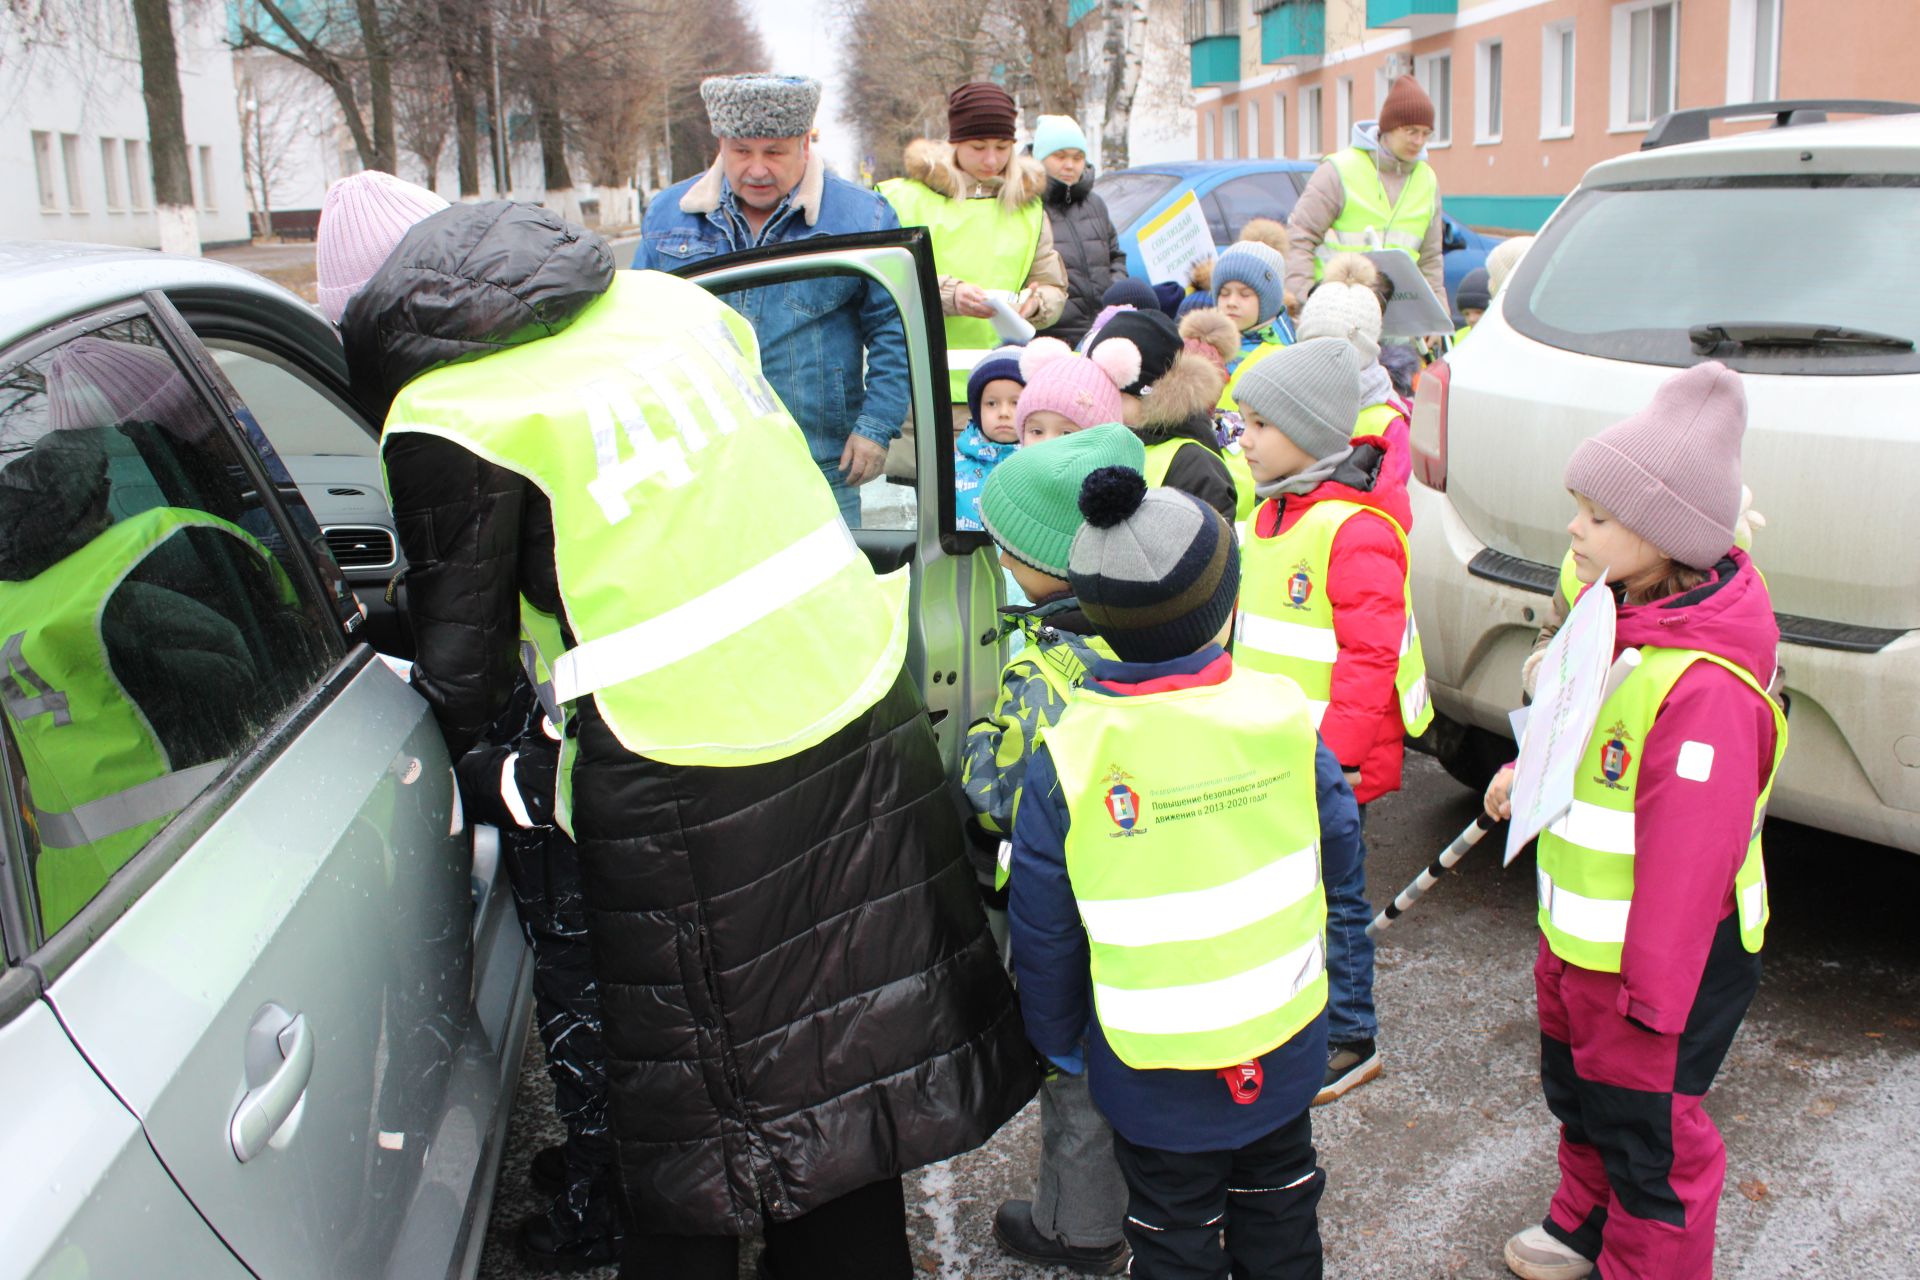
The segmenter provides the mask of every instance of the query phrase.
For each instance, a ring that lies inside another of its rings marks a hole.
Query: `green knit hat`
[[[1118,466],[1140,471],[1145,467],[1145,449],[1138,437],[1124,425],[1113,422],[1022,448],[991,471],[979,505],[984,526],[996,542],[1017,559],[1039,571],[1066,580],[1072,542],[1084,520],[1078,504],[1084,479],[1096,469]]]

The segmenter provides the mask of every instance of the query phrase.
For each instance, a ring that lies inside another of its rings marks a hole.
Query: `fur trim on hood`
[[[1048,175],[1040,163],[1029,156],[1016,154],[1010,157],[1008,171],[1002,179],[989,183],[978,182],[961,170],[954,158],[954,146],[947,141],[921,138],[910,143],[905,151],[903,168],[905,177],[951,199],[967,199],[986,196],[998,189],[998,198],[1008,210],[1017,210],[1043,196],[1047,188]]]
[[[1179,426],[1199,415],[1210,414],[1226,385],[1224,371],[1206,357],[1184,351],[1176,360],[1171,370],[1155,383],[1140,398],[1138,428],[1147,431]]]
[[[1200,342],[1217,351],[1222,361],[1232,361],[1241,351],[1241,340],[1239,329],[1221,311],[1213,307],[1198,307],[1188,313],[1179,323],[1179,330],[1183,339]]]
[[[825,171],[823,158],[817,149],[811,152],[801,181],[792,193],[793,203],[801,212],[808,227],[814,226],[819,218],[824,190]],[[681,212],[694,215],[710,214],[719,208],[724,186],[723,162],[717,158],[712,167],[686,191],[679,201]]]

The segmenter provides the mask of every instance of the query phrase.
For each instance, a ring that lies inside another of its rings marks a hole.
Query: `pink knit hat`
[[[153,422],[179,435],[199,439],[212,425],[213,419],[200,403],[171,357],[157,348],[87,335],[65,344],[56,351],[47,379],[49,426],[56,430],[114,426],[126,423]]]
[[[1028,344],[1019,362],[1026,385],[1017,402],[1016,429],[1024,435],[1024,426],[1033,412],[1047,411],[1058,413],[1082,429],[1123,420],[1123,405],[1119,388],[1139,376],[1139,355],[1133,343],[1124,341],[1103,344],[1092,357],[1079,355],[1058,338],[1041,337]]]
[[[325,196],[317,237],[316,260],[319,305],[324,314],[337,325],[349,301],[376,273],[413,224],[449,206],[447,201],[429,190],[380,171],[367,170],[336,181]]]
[[[1746,402],[1740,377],[1719,362],[1705,362],[1664,381],[1644,410],[1582,442],[1571,457],[1563,478],[1567,488],[1608,509],[1624,526],[1679,563],[1698,570],[1710,569],[1733,547],[1741,502],[1740,449],[1746,423]]]

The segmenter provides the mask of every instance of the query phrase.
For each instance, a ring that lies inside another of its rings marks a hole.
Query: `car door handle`
[[[243,1163],[260,1154],[293,1113],[311,1080],[315,1054],[314,1036],[304,1015],[289,1015],[278,1006],[269,1004],[257,1015],[248,1037],[248,1089],[231,1120],[229,1136],[234,1155]],[[260,1061],[276,1052],[280,1058],[277,1064]],[[261,1074],[266,1078],[254,1083]]]

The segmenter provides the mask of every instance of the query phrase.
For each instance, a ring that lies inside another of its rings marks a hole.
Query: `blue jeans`
[[[1378,1028],[1373,996],[1374,976],[1374,945],[1365,928],[1376,915],[1367,895],[1364,870],[1365,846],[1362,838],[1361,858],[1356,861],[1352,873],[1340,881],[1329,880],[1324,887],[1328,903],[1327,962],[1329,975],[1328,1032],[1330,1045],[1375,1038]],[[1366,806],[1359,806],[1360,826],[1363,835]]]
[[[830,485],[841,515],[849,529],[859,529],[861,525],[861,503],[858,487],[847,484],[837,459],[833,461],[815,461]]]

